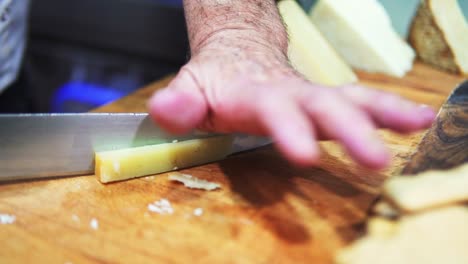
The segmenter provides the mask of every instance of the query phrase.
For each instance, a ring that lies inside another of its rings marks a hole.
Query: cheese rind
[[[312,82],[324,85],[333,86],[337,86],[352,83],[357,81],[357,77],[352,70],[337,53],[308,18],[304,10],[293,0],[283,0],[278,3],[278,8],[287,29],[289,37],[288,57],[292,66],[307,79]]]
[[[118,150],[99,152],[95,153],[95,172],[100,182],[105,183],[165,172],[173,170],[176,168],[184,168],[211,162],[224,158],[230,153],[233,139],[231,136],[218,136],[204,139],[196,139],[184,141],[132,148]]]
[[[422,61],[446,71],[468,75],[468,54],[465,49],[468,45],[468,25],[457,0],[425,0],[421,2],[416,15],[412,22],[409,39]]]
[[[390,19],[383,6],[376,0],[319,0],[310,13],[310,18],[326,38],[345,60],[348,63],[355,68],[364,70],[370,72],[379,72],[399,77],[404,76],[412,67],[415,54],[411,47],[401,38],[393,28]]]

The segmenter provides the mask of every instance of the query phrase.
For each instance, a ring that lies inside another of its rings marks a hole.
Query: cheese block
[[[352,67],[370,72],[379,72],[394,76],[401,77],[412,68],[414,58],[415,54],[411,46],[404,41],[393,28],[390,19],[383,6],[376,0],[319,0],[310,13],[310,18],[330,43]]]
[[[357,77],[352,70],[329,44],[308,18],[304,10],[293,0],[284,0],[278,2],[278,8],[288,32],[289,40],[288,56],[291,64],[295,69],[307,79],[312,82],[324,85],[333,86],[337,86],[350,83],[357,81]]]
[[[415,49],[420,59],[429,64],[443,70],[454,73],[461,73],[468,76],[468,54],[467,50],[468,44],[468,25],[461,10],[457,0],[423,0],[420,5],[411,26],[409,38],[410,42]]]
[[[105,183],[165,172],[216,161],[226,157],[231,151],[233,137],[229,136],[218,136],[202,139],[195,139],[172,143],[168,143],[139,147],[117,150],[99,152],[95,153],[95,173],[100,182]]]

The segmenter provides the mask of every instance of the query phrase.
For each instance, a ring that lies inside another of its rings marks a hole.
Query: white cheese
[[[355,68],[364,70],[370,72],[378,72],[400,77],[404,76],[412,67],[415,54],[411,47],[399,36],[392,26],[391,21],[383,6],[376,0],[319,0],[310,13],[310,18],[326,38],[348,63]]]
[[[466,51],[468,46],[468,25],[457,0],[424,0],[419,7],[411,27],[409,39],[422,61],[428,63],[441,69],[456,73],[461,73],[468,76],[468,52]]]
[[[357,77],[351,69],[331,46],[319,31],[308,18],[304,10],[293,0],[283,0],[278,3],[279,11],[286,26],[289,37],[289,45],[288,54],[291,65],[301,74],[307,79],[312,82],[324,85],[335,86],[352,83],[357,81]]]

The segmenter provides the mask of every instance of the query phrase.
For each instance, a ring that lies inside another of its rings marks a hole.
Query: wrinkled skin
[[[149,101],[149,111],[154,120],[169,131],[176,133],[184,133],[196,128],[220,132],[244,132],[272,137],[277,147],[292,163],[303,166],[316,165],[320,157],[318,139],[333,139],[341,143],[355,160],[365,166],[377,169],[385,167],[389,162],[389,153],[381,140],[376,133],[376,128],[386,128],[405,133],[429,127],[435,116],[434,111],[427,107],[417,105],[394,95],[355,85],[350,85],[336,88],[326,87],[308,82],[292,69],[287,60],[286,52],[287,48],[286,36],[276,24],[264,35],[254,26],[242,24],[243,20],[218,28],[211,25],[205,34],[206,24],[199,22],[193,14],[201,11],[196,9],[205,4],[205,10],[211,8],[214,0],[186,0],[185,4],[192,54],[190,61],[182,68],[174,80],[164,89],[156,93]],[[264,14],[266,18],[280,21],[273,3],[271,13]],[[236,2],[222,1],[233,7],[242,2],[246,5],[253,4],[255,0]],[[280,34],[270,35],[276,29]],[[212,21],[208,14],[204,18]],[[213,15],[219,11],[212,10]],[[230,19],[224,15],[222,19]]]

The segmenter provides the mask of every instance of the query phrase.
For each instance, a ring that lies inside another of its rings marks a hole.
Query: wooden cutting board
[[[0,225],[0,263],[245,263],[330,263],[336,251],[360,235],[368,207],[378,194],[380,185],[385,178],[400,170],[420,139],[422,134],[403,136],[382,131],[382,135],[393,153],[393,165],[385,171],[375,172],[358,167],[345,155],[340,147],[330,141],[321,143],[324,153],[320,168],[297,169],[290,166],[271,146],[231,157],[224,161],[181,171],[205,179],[221,183],[222,190],[210,192],[187,189],[181,185],[168,181],[165,174],[106,185],[102,185],[92,176],[0,184],[0,213],[15,215],[16,221],[12,224]],[[437,71],[417,62],[412,72],[400,79],[377,74],[359,73],[362,84],[397,93],[410,99],[438,108],[462,78]],[[145,102],[154,90],[166,86],[168,78],[140,90],[129,96],[97,110],[113,112],[145,111]],[[147,210],[147,205],[162,198],[169,199],[175,212],[169,215],[160,215]],[[203,213],[200,217],[192,214],[195,208],[202,208]],[[93,229],[89,223],[95,218],[99,226]]]

